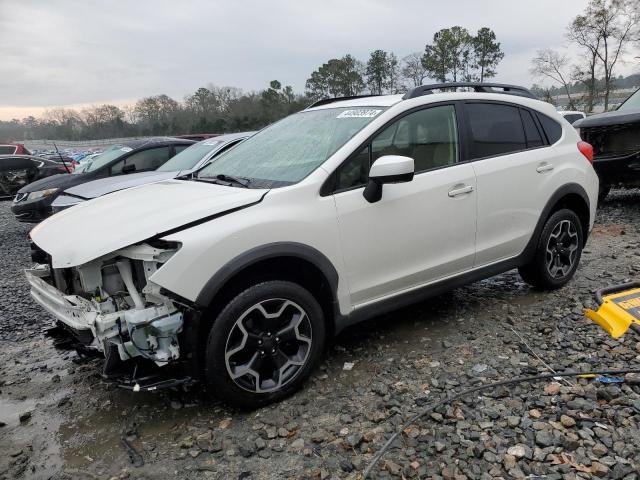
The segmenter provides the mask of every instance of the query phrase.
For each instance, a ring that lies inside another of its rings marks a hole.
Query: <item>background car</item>
[[[162,137],[150,139],[137,140],[115,146],[106,151],[96,159],[85,169],[71,175],[57,175],[36,181],[20,189],[14,199],[12,210],[17,220],[23,222],[36,223],[52,214],[51,204],[58,195],[65,189],[100,178],[137,172],[142,172],[154,170],[178,153],[193,144],[193,141]]]
[[[109,177],[81,184],[66,190],[56,198],[52,204],[53,214],[87,200],[120,190],[158,181],[180,177],[193,173],[207,164],[216,157],[250,136],[256,132],[244,132],[235,134],[221,135],[196,143],[179,153],[154,171],[137,173],[124,176]]]
[[[34,181],[57,174],[67,174],[72,172],[73,168],[57,162],[29,155],[0,155],[0,197],[11,196],[15,195],[18,190]]]
[[[576,122],[573,126],[578,129],[582,138],[594,146],[594,167],[600,179],[600,190],[599,197],[602,201],[614,185],[630,187],[640,187],[640,88],[623,102],[615,111],[594,115]]]

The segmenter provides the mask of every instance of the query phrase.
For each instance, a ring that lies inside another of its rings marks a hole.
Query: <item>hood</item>
[[[33,241],[42,249],[51,255],[53,267],[60,268],[80,265],[117,250],[182,227],[261,201],[268,190],[237,188],[192,181],[167,180],[117,192],[85,202],[51,216],[33,229],[30,234]]]
[[[158,181],[175,178],[179,172],[163,172],[152,171],[148,172],[133,173],[125,175],[119,175],[91,181],[66,189],[64,193],[85,199],[93,199],[117,191]]]
[[[619,111],[615,111],[598,114],[577,121],[572,124],[573,127],[578,128],[604,127],[612,125],[618,125],[632,123],[640,123],[640,110],[621,110]]]
[[[53,188],[57,188],[61,190],[74,186],[87,181],[85,174],[71,174],[63,173],[50,176],[33,182],[20,189],[18,193],[28,193]]]

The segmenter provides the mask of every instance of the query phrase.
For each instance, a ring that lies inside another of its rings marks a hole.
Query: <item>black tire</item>
[[[254,409],[284,399],[300,388],[316,366],[323,352],[325,341],[325,321],[322,309],[311,293],[299,285],[288,281],[267,281],[250,287],[233,298],[224,308],[215,320],[209,333],[206,350],[205,377],[210,390],[219,398],[232,406],[247,409]],[[264,312],[271,316],[281,312],[280,318],[266,318]],[[277,337],[279,331],[284,339]],[[279,328],[286,323],[288,328]],[[273,369],[272,376],[267,375]],[[248,367],[247,373],[241,374]],[[278,379],[276,386],[274,378]],[[236,376],[235,381],[231,372]]]
[[[529,264],[519,267],[519,272],[524,281],[536,288],[544,290],[553,290],[561,287],[571,280],[578,266],[584,244],[583,232],[580,220],[576,213],[568,209],[561,209],[551,215],[545,224],[537,244],[534,258]],[[565,237],[571,241],[558,241],[558,235],[566,228],[570,230]]]
[[[604,184],[600,183],[599,187],[598,198],[598,202],[600,203],[604,201],[610,192],[611,188],[611,185]]]

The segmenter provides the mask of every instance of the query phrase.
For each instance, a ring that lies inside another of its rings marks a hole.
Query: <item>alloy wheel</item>
[[[574,223],[568,220],[561,220],[553,229],[548,240],[545,253],[547,271],[553,279],[560,279],[570,273],[575,263],[577,257],[579,245],[579,238],[577,228]]]
[[[225,350],[225,362],[227,371],[234,383],[245,390],[256,393],[265,393],[279,390],[291,381],[305,364],[311,350],[312,340],[312,328],[310,319],[304,309],[295,302],[285,299],[268,299],[260,302],[250,307],[240,316],[231,329],[227,338]]]

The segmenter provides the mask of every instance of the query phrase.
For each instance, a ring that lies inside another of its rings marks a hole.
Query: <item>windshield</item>
[[[206,140],[190,146],[181,152],[177,154],[167,162],[156,170],[166,172],[188,170],[194,168],[200,160],[201,160],[220,145],[223,141],[210,140]]]
[[[264,129],[255,135],[239,144],[199,173],[198,178],[212,178],[220,175],[225,176],[241,177],[254,181],[259,179],[260,186],[269,188],[297,183],[308,175],[325,161],[359,131],[383,111],[385,107],[351,107],[304,111],[290,116]],[[257,186],[253,181],[248,186]]]
[[[97,170],[103,166],[118,158],[124,154],[132,150],[132,148],[122,145],[114,145],[106,150],[86,166],[86,168],[79,172],[77,170],[73,173],[83,173]]]
[[[628,98],[617,110],[623,110],[640,109],[640,90],[638,90]]]

